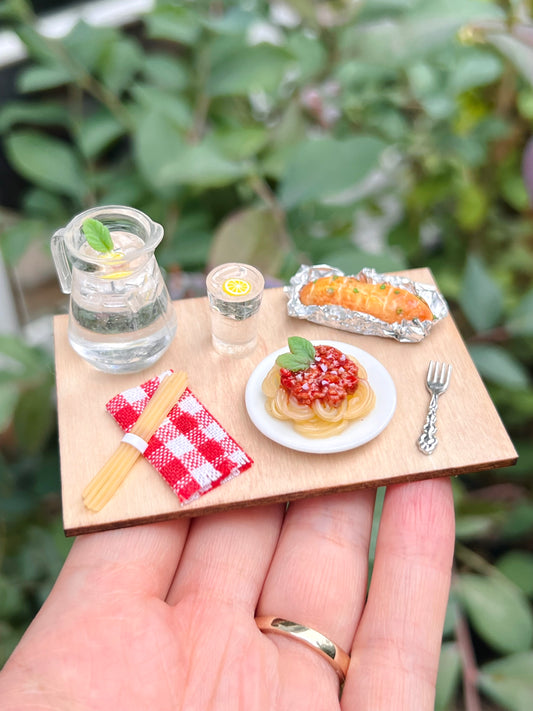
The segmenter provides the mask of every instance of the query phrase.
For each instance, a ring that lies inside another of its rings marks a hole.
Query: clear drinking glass
[[[264,277],[255,267],[240,263],[226,263],[215,268],[207,275],[206,283],[211,315],[212,339],[213,346],[218,353],[235,357],[243,357],[252,352],[256,345],[259,313],[264,287]]]
[[[73,218],[67,226],[53,234],[51,245],[54,260],[63,292],[71,294],[68,329],[69,341],[76,352],[99,370],[115,373],[136,372],[155,362],[170,345],[176,330],[176,316],[163,278],[154,255],[154,250],[163,237],[163,228],[143,213],[131,207],[111,205],[89,209]],[[87,242],[81,227],[86,218],[96,218],[109,229],[115,249],[109,253],[96,252]]]

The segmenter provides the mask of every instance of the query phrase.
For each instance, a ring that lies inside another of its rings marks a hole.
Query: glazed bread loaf
[[[327,277],[320,278],[303,286],[299,294],[299,298],[304,305],[324,305],[328,304],[337,305],[353,311],[363,312],[389,323],[418,319],[422,321],[434,319],[428,304],[416,295],[404,289],[396,287],[386,283],[378,284],[366,283],[358,280],[354,277],[334,275]]]

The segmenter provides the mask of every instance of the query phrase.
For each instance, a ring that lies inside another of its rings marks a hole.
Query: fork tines
[[[452,366],[447,364],[432,360],[429,364],[427,376],[427,381],[428,387],[438,385],[442,392],[448,387],[450,381],[452,370]]]

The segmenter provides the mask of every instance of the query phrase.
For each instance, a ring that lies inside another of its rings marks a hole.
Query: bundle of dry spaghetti
[[[176,372],[166,376],[129,433],[120,444],[115,452],[84,490],[82,495],[85,506],[91,511],[100,511],[108,502],[116,492],[123,482],[137,459],[143,451],[143,444],[147,443],[184,391],[186,387],[187,377],[184,372]]]

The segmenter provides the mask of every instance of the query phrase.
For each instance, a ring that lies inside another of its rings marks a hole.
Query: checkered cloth
[[[183,505],[238,475],[252,465],[253,461],[205,408],[187,387],[183,394],[149,441],[144,456],[157,470],[179,498]],[[162,380],[170,371],[166,371],[142,384],[118,394],[106,404],[106,408],[125,432],[129,432]]]

